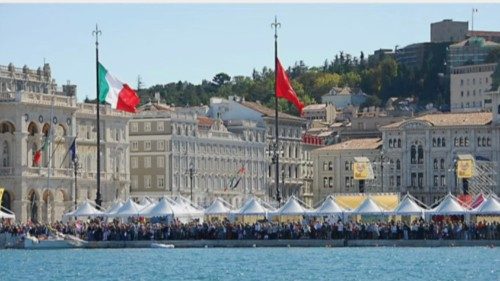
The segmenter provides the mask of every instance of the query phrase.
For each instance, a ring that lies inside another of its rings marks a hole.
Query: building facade
[[[29,220],[45,222],[53,222],[61,219],[62,214],[73,209],[76,192],[78,202],[88,199],[95,199],[96,164],[95,115],[95,105],[76,103],[76,85],[66,85],[60,90],[51,76],[50,66],[46,64],[35,71],[27,67],[17,68],[11,64],[7,66],[0,66],[0,141],[1,145],[0,186],[5,189],[1,205],[15,212],[17,221],[25,222]],[[128,135],[126,131],[127,116],[112,110],[106,106],[102,106],[101,128],[104,136],[102,142],[103,150],[101,178],[102,182],[103,206],[107,204],[118,196],[127,196],[129,180],[126,157],[128,149]],[[77,180],[78,184],[75,189],[74,167],[67,152],[77,135],[78,158],[81,166],[77,171]],[[111,152],[121,156],[122,161],[117,174],[115,168],[107,158],[110,154],[109,149],[116,146],[121,148],[121,153]],[[110,142],[110,130],[120,134],[120,140]],[[33,160],[39,150],[42,158],[39,163]]]
[[[491,41],[487,41],[481,37],[472,37],[468,39],[451,45],[450,44],[447,54],[447,65],[450,67],[454,67],[466,65],[476,64],[480,64],[484,63],[486,58],[491,50],[495,48],[499,48],[500,44]]]
[[[312,122],[314,120],[321,120],[328,123],[332,123],[335,121],[336,115],[336,109],[334,105],[330,104],[311,104],[313,105],[308,105],[303,108],[302,114],[302,118]]]
[[[206,207],[217,197],[221,197],[236,207],[240,207],[247,197],[253,195],[267,199],[266,184],[267,163],[265,135],[265,129],[252,121],[231,122],[226,124],[220,119],[211,119],[186,110],[179,112],[170,109],[164,110],[156,105],[153,111],[150,104],[149,108],[143,107],[141,112],[130,122],[131,160],[131,195],[136,197],[145,196],[158,197],[166,195],[171,196],[176,196],[180,195],[191,199],[195,204]]]
[[[278,116],[279,128],[279,138],[280,142],[279,147],[280,157],[279,161],[281,173],[279,187],[281,191],[280,196],[284,199],[292,195],[295,195],[305,201],[310,201],[312,194],[308,191],[311,190],[310,181],[305,181],[307,166],[312,164],[307,159],[308,152],[307,149],[311,146],[303,146],[302,136],[306,126],[306,120],[302,118],[279,112]],[[269,164],[267,178],[268,195],[272,202],[276,200],[275,166],[272,160],[274,143],[275,143],[275,111],[260,104],[255,102],[249,102],[234,96],[228,99],[216,98],[211,98],[209,115],[213,118],[215,116],[219,116],[226,122],[236,122],[244,120],[252,121],[265,128],[266,136],[266,156]]]
[[[454,21],[450,19],[446,19],[439,22],[431,23],[430,30],[431,42],[437,43],[444,42],[458,42],[466,39],[468,31],[468,21]]]
[[[491,100],[486,93],[491,90],[492,80],[491,76],[497,67],[497,63],[491,64],[481,64],[453,67],[450,70],[450,110],[453,112],[467,112],[480,111],[491,108]]]
[[[359,89],[352,89],[348,87],[340,88],[334,87],[326,94],[321,97],[322,103],[325,104],[333,104],[336,109],[342,109],[346,108],[350,106],[359,106],[366,101],[367,95]]]

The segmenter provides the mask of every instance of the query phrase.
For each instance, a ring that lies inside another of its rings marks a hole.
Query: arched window
[[[434,159],[433,164],[433,169],[436,170],[438,169],[438,160],[436,159]]]
[[[441,147],[441,138],[437,138],[437,147]]]
[[[486,146],[486,140],[484,136],[481,141],[481,145],[484,146]]]
[[[435,147],[437,146],[437,143],[436,138],[433,138],[432,141],[432,146]]]
[[[331,160],[328,164],[328,170],[332,171],[333,169],[333,163]]]
[[[462,147],[464,146],[464,141],[462,137],[460,137],[459,140],[459,146]]]
[[[418,148],[418,164],[423,164],[423,149],[422,145],[419,145]]]
[[[392,148],[393,147],[393,143],[391,138],[389,141],[389,148]]]
[[[445,163],[444,159],[441,159],[440,162],[440,169],[444,170],[445,168]]]
[[[486,145],[489,146],[487,147],[491,146],[491,140],[488,136],[487,141]]]
[[[477,140],[477,144],[479,148],[481,145],[481,137],[478,137]]]
[[[401,163],[399,159],[397,160],[396,161],[396,170],[400,170],[401,168]]]
[[[416,164],[416,148],[413,144],[411,147],[411,164]]]
[[[464,139],[464,143],[465,147],[468,147],[469,145],[469,141],[468,137],[465,137]]]
[[[400,148],[401,148],[401,139],[398,139],[397,142],[397,147]]]
[[[1,206],[6,209],[11,210],[11,197],[9,192],[8,191],[4,191],[3,195],[1,199]]]
[[[446,138],[441,138],[441,142],[443,148],[444,147],[446,146],[445,139]]]
[[[345,171],[349,171],[350,167],[349,162],[347,161],[345,161]]]

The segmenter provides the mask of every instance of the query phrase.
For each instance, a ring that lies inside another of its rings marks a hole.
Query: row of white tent
[[[415,198],[408,194],[403,197],[398,206],[392,209],[381,207],[370,195],[356,208],[352,210],[343,207],[338,204],[333,196],[328,196],[319,207],[312,209],[307,208],[304,203],[299,200],[294,196],[290,197],[284,205],[277,209],[256,197],[250,197],[241,208],[232,211],[232,206],[221,198],[216,198],[210,206],[203,210],[196,207],[183,197],[174,200],[165,196],[156,202],[151,202],[145,199],[139,204],[130,199],[125,202],[116,202],[105,212],[98,211],[89,200],[80,204],[76,210],[65,214],[65,217],[108,217],[112,218],[143,217],[163,217],[168,216],[188,219],[201,218],[205,216],[264,216],[268,217],[281,216],[319,216],[348,215],[399,215],[403,216],[446,215],[500,215],[500,200],[494,195],[486,197],[479,206],[473,209],[464,207],[454,195],[450,194],[446,195],[435,208],[428,209],[420,206]]]

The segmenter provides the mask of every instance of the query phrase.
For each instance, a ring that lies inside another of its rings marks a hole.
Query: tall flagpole
[[[278,73],[277,72],[278,68],[277,37],[278,39],[277,30],[280,26],[281,28],[281,24],[277,22],[277,18],[275,15],[275,21],[271,25],[271,27],[274,27],[275,32],[274,36],[275,40],[274,48],[275,46],[275,80],[274,84],[275,96],[275,137],[274,150],[273,161],[275,164],[275,175],[276,195],[276,199],[279,207],[281,203],[281,199],[279,187],[280,168],[279,165],[279,141],[278,118],[278,106],[277,87],[277,83]]]
[[[97,122],[96,120],[97,138],[96,142],[97,150],[97,187],[95,203],[99,209],[101,208],[102,198],[101,200],[100,183],[100,179],[101,175],[100,171],[100,108],[99,95],[100,91],[99,84],[99,65],[98,38],[102,33],[98,28],[97,23],[96,28],[92,33],[96,39],[95,43],[96,49],[96,102]]]

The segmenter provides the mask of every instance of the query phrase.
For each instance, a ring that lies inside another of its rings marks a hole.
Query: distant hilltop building
[[[367,94],[363,93],[361,89],[357,88],[343,87],[344,88],[334,87],[326,94],[321,97],[323,104],[331,104],[335,105],[336,109],[342,109],[351,105],[355,106],[359,106],[365,102],[367,98]]]
[[[483,38],[479,37],[472,37],[468,39],[455,44],[450,45],[448,50],[447,57],[447,63],[449,67],[454,67],[473,64],[479,64],[484,63],[486,58],[491,50],[495,48],[500,48],[500,44],[491,41],[487,41]]]
[[[309,121],[318,120],[324,121],[329,123],[333,123],[335,121],[336,115],[336,109],[334,105],[332,104],[312,104],[303,108],[302,114],[302,118],[304,118]]]
[[[491,76],[497,67],[497,63],[493,63],[489,64],[480,64],[452,67],[450,70],[450,110],[453,112],[463,112],[482,111],[491,107],[491,98],[486,93],[491,90],[492,80]]]
[[[468,21],[454,21],[450,19],[445,19],[439,22],[431,23],[430,27],[431,31],[430,38],[431,36],[431,42],[435,43],[448,42],[459,42],[465,40],[467,36],[468,32]]]

